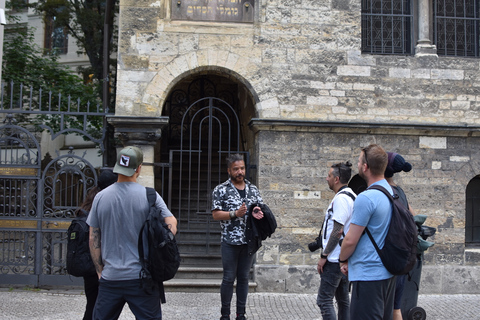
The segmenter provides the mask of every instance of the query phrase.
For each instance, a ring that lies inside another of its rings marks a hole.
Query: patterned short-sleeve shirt
[[[215,187],[212,196],[212,211],[216,210],[227,211],[236,210],[240,208],[245,201],[248,210],[252,204],[253,205],[263,202],[257,187],[245,179],[245,197],[242,197],[229,179],[223,183]],[[232,220],[221,220],[220,222],[222,230],[221,240],[226,243],[234,245],[248,244],[245,238],[246,220],[246,216],[242,217],[238,217]]]

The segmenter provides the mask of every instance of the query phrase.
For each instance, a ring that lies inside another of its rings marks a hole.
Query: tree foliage
[[[39,0],[35,7],[38,13],[43,14],[45,19],[50,19],[55,17],[55,25],[67,28],[69,35],[75,38],[78,46],[81,50],[79,53],[85,53],[88,57],[91,66],[82,70],[85,75],[93,74],[99,85],[101,91],[103,80],[104,35],[105,13],[107,5],[105,0]],[[116,49],[116,39],[114,29],[114,13],[117,10],[115,6],[113,13],[109,14],[110,18],[107,22],[110,27],[107,37],[110,43],[109,50],[109,58]],[[116,68],[116,60],[110,59],[111,67],[110,69],[114,72]],[[116,76],[110,76],[112,80]]]
[[[59,111],[73,110],[83,112],[96,108],[101,102],[94,86],[84,84],[82,78],[75,74],[68,68],[58,63],[58,57],[54,55],[43,56],[43,50],[34,44],[34,36],[32,31],[26,30],[11,35],[4,42],[4,48],[2,72],[2,79],[6,84],[4,89],[3,106],[11,105],[15,108],[21,106],[24,110],[31,108],[38,110],[42,106],[46,107],[49,103],[52,110]],[[59,130],[60,124],[60,116],[48,115],[39,115],[32,122],[36,124],[47,124],[55,130]],[[88,128],[92,135],[98,137],[103,124],[102,119],[90,118]],[[83,117],[69,117],[66,121],[68,127],[81,129],[83,125]]]

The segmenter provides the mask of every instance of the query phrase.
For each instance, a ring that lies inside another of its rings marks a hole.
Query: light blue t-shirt
[[[386,236],[390,223],[392,211],[392,206],[389,199],[381,191],[368,189],[359,194],[355,201],[351,223],[360,226],[368,227],[379,248],[383,248]],[[365,232],[361,237],[353,254],[348,260],[348,277],[350,281],[371,281],[384,280],[393,277],[384,266],[371,241]],[[377,184],[385,187],[393,196],[393,190],[385,179],[371,185]]]
[[[102,278],[106,280],[128,280],[139,279],[139,275],[141,268],[139,260],[138,245],[139,232],[149,212],[149,206],[145,187],[135,182],[117,182],[97,194],[94,199],[87,221],[88,225],[95,228],[100,228],[101,236],[101,251],[104,267],[102,274]],[[162,209],[162,217],[172,216],[162,198],[157,193],[156,206]]]

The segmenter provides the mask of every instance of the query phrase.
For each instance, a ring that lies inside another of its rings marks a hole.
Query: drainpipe
[[[111,27],[110,24],[111,19],[113,10],[114,10],[115,0],[107,0],[105,10],[104,30],[103,49],[103,83],[102,92],[103,108],[104,112],[108,110],[109,96],[109,88],[110,90],[109,81],[109,52],[110,44],[111,40],[109,36]],[[110,131],[106,116],[104,118],[103,123],[105,130],[104,146],[103,161],[103,166],[106,167],[109,165],[109,153],[110,147],[109,143]]]

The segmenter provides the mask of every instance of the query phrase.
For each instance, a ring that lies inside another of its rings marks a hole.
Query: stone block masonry
[[[480,124],[480,64],[477,58],[445,57],[435,55],[409,56],[365,54],[361,52],[361,2],[337,0],[327,1],[256,1],[254,23],[225,23],[198,21],[175,21],[171,16],[171,1],[143,0],[120,0],[119,30],[118,79],[116,117],[159,117],[165,114],[166,99],[178,83],[190,78],[216,76],[230,79],[251,101],[241,101],[242,106],[253,106],[248,112],[242,109],[243,128],[252,138],[250,150],[258,172],[257,183],[266,201],[276,212],[279,228],[272,238],[265,241],[256,258],[256,279],[259,291],[297,292],[315,290],[318,284],[315,266],[319,254],[309,252],[306,245],[316,237],[325,209],[333,195],[325,181],[329,164],[350,159],[355,168],[360,147],[379,142],[388,151],[398,152],[414,165],[412,172],[396,175],[396,181],[404,188],[415,212],[428,215],[426,224],[437,228],[433,247],[425,254],[426,288],[433,293],[446,293],[450,282],[455,281],[454,292],[461,292],[461,283],[467,283],[466,292],[480,292],[475,264],[479,263],[479,255],[465,244],[466,188],[470,181],[480,174],[479,140]],[[442,270],[441,276],[433,276],[437,268]],[[458,277],[448,277],[453,271]]]
[[[265,241],[257,257],[257,263],[259,291],[303,292],[307,290],[313,292],[317,289],[316,264],[318,260],[318,253],[311,253],[306,246],[318,235],[325,211],[334,194],[328,187],[325,178],[331,164],[347,160],[353,163],[353,175],[358,173],[356,166],[360,148],[374,142],[383,146],[386,150],[400,153],[414,166],[410,173],[399,173],[394,176],[395,182],[405,190],[410,204],[416,214],[428,215],[425,225],[437,228],[437,234],[429,240],[436,244],[425,253],[424,264],[425,274],[422,292],[437,293],[451,292],[448,288],[448,277],[432,277],[438,267],[446,271],[456,267],[472,287],[467,291],[474,292],[473,286],[479,282],[472,274],[468,274],[466,265],[478,262],[479,256],[471,253],[467,256],[464,252],[464,225],[465,201],[464,188],[480,169],[464,165],[469,158],[480,158],[480,151],[469,145],[479,143],[478,138],[470,140],[469,144],[461,143],[461,138],[413,136],[346,134],[334,134],[317,132],[283,132],[277,134],[259,132],[258,136],[259,152],[259,185],[265,200],[278,215],[279,228],[272,238]],[[432,166],[441,161],[442,166],[432,173]],[[269,188],[275,185],[282,185],[282,190]],[[460,287],[453,291],[462,292]],[[279,168],[264,170],[265,166],[269,168]]]

